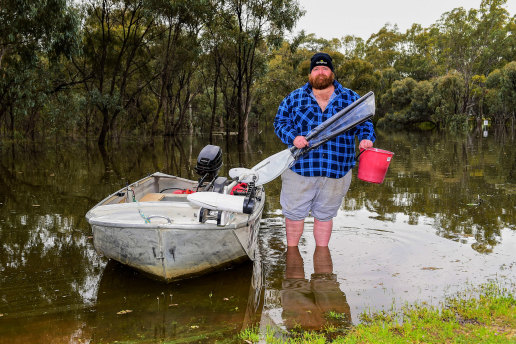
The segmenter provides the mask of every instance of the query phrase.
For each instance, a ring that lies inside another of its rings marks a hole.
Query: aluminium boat
[[[217,175],[222,163],[222,153],[219,146],[208,145],[200,152],[195,169],[201,178],[197,181],[157,172],[141,179],[111,194],[87,212],[86,218],[92,228],[94,247],[99,254],[136,269],[154,278],[168,282],[204,274],[211,271],[223,269],[250,259],[254,261],[261,216],[265,201],[265,194],[263,186],[255,186],[253,182],[243,183]],[[193,192],[211,194],[218,193],[229,198],[242,199],[242,211],[217,210],[205,208],[188,201],[187,196]]]

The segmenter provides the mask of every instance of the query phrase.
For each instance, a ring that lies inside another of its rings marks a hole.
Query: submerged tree
[[[63,87],[60,80],[53,80],[49,75],[52,68],[62,63],[61,57],[69,57],[76,51],[78,36],[78,19],[76,14],[67,4],[66,0],[44,1],[1,0],[0,7],[0,123],[13,139],[15,130],[21,131],[22,135],[28,135],[34,138],[35,130],[40,112],[47,101],[47,97]]]
[[[498,69],[489,74],[486,83],[488,88],[487,99],[489,114],[494,117],[495,122],[503,124],[510,118],[513,122],[513,126],[516,119],[516,61],[512,61],[498,71]]]
[[[279,45],[286,30],[291,30],[301,14],[297,1],[291,0],[268,0],[264,1],[250,0],[228,0],[220,1],[215,14],[221,17],[224,21],[222,26],[209,28],[213,32],[217,32],[216,37],[222,37],[223,44],[217,48],[222,56],[221,64],[224,75],[220,86],[223,96],[228,119],[234,117],[237,121],[238,141],[243,142],[248,142],[248,125],[255,88],[255,84],[259,76],[263,75],[268,57],[267,52],[268,48]]]
[[[149,47],[156,24],[153,14],[145,5],[144,1],[92,0],[88,3],[84,4],[85,18],[83,25],[83,54],[74,60],[74,65],[84,78],[83,84],[89,103],[97,109],[101,117],[101,127],[98,139],[99,146],[104,147],[107,133],[114,128],[118,116],[134,104],[141,93],[157,75],[144,73],[150,71],[150,64],[154,57],[149,54]],[[136,76],[146,75],[145,79],[135,80]]]

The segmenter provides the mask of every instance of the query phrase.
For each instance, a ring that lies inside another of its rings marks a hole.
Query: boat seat
[[[145,195],[138,201],[140,202],[157,201],[161,201],[165,196],[165,194],[161,193],[149,193]]]

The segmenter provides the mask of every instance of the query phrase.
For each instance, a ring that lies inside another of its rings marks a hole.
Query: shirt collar
[[[340,83],[335,80],[333,82],[334,87],[334,91],[328,102],[328,107],[332,103],[335,98],[343,92],[343,87]],[[309,82],[307,82],[303,87],[305,92],[309,95],[311,99],[316,102],[315,95],[314,97],[312,87]]]

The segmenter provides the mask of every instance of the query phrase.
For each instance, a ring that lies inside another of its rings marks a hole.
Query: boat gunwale
[[[94,209],[106,202],[111,198],[116,197],[122,191],[126,190],[130,187],[136,187],[148,179],[153,177],[166,178],[170,178],[175,179],[189,183],[195,183],[195,181],[176,176],[171,175],[160,172],[155,172],[148,175],[134,182],[123,187],[109,195],[96,204],[87,212],[86,216]]]
[[[128,228],[157,229],[177,229],[190,230],[194,229],[199,230],[231,230],[249,226],[250,223],[254,223],[261,215],[263,211],[265,202],[265,194],[263,193],[262,198],[257,205],[258,207],[246,220],[221,226],[216,224],[210,223],[181,224],[175,223],[161,223],[157,224],[147,223],[117,223],[101,220],[96,220],[92,215],[93,210],[104,205],[116,205],[114,204],[103,204],[111,198],[116,197],[122,191],[127,190],[128,187],[136,187],[147,180],[154,177],[167,178],[171,178],[190,183],[195,181],[175,176],[162,173],[163,172],[155,172],[138,180],[114,192],[99,202],[86,213],[85,217],[90,225],[104,226],[123,229]],[[170,203],[181,204],[186,202],[170,201],[159,201],[157,202],[145,202],[147,207],[154,203],[158,203],[162,206]],[[125,204],[137,204],[140,202],[134,202],[132,203],[122,203]],[[187,204],[192,205],[188,201]],[[195,209],[198,207],[192,207]]]

